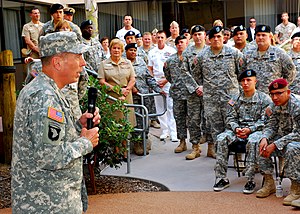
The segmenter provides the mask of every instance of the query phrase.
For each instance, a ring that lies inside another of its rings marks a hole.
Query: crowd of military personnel
[[[247,149],[245,172],[247,179],[243,192],[247,194],[253,193],[256,185],[254,181],[255,171],[259,170],[264,178],[263,186],[256,192],[256,197],[263,198],[275,193],[272,156],[281,157],[281,173],[291,180],[290,194],[282,200],[284,205],[300,207],[300,168],[299,164],[300,146],[300,100],[299,95],[300,41],[300,28],[289,22],[287,13],[282,13],[282,23],[276,27],[274,36],[268,24],[257,25],[254,16],[249,19],[250,27],[246,29],[242,24],[231,29],[225,28],[220,20],[216,20],[210,30],[198,24],[180,31],[178,23],[174,20],[170,25],[171,36],[167,39],[166,32],[155,29],[151,32],[141,33],[132,26],[132,17],[126,14],[123,19],[124,27],[117,32],[116,36],[125,46],[119,44],[116,51],[110,44],[109,51],[93,36],[93,24],[91,20],[84,20],[79,27],[71,21],[75,12],[74,8],[65,8],[59,4],[53,4],[50,9],[52,19],[44,24],[39,21],[39,8],[33,8],[30,14],[32,21],[24,26],[22,35],[27,45],[27,50],[22,52],[29,62],[36,58],[41,58],[41,64],[37,63],[30,74],[36,78],[22,90],[17,105],[14,132],[12,171],[12,188],[13,212],[18,213],[40,213],[48,209],[56,213],[80,213],[87,210],[85,185],[82,181],[82,157],[96,145],[97,136],[93,128],[93,134],[87,134],[86,119],[92,116],[86,113],[81,116],[78,101],[85,92],[88,77],[87,70],[97,73],[101,66],[108,71],[119,73],[128,67],[128,63],[133,66],[135,78],[129,81],[135,86],[122,86],[123,98],[132,93],[134,103],[141,104],[141,98],[137,93],[146,94],[156,92],[163,96],[147,97],[144,103],[151,113],[164,111],[164,96],[167,109],[165,115],[151,118],[150,125],[161,130],[160,140],[164,140],[169,137],[172,142],[180,142],[173,152],[180,153],[187,150],[188,131],[192,150],[186,157],[187,161],[200,157],[202,144],[208,143],[207,156],[216,158],[215,171],[216,181],[213,187],[214,191],[220,191],[230,186],[227,176],[228,156],[231,145],[244,144]],[[122,62],[107,64],[112,54],[118,54],[118,50],[125,50],[122,55]],[[138,155],[143,155],[143,148],[141,142],[134,142],[134,152]],[[56,24],[64,19],[68,21],[69,29],[57,29]],[[76,74],[72,77],[63,77],[70,68],[77,65]],[[147,138],[147,155],[151,147],[151,141]],[[99,123],[96,110],[94,123]],[[137,127],[142,126],[141,121],[137,119]],[[24,131],[21,127],[27,127]]]

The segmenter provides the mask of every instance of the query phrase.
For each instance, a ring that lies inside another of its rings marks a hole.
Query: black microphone
[[[97,92],[98,92],[97,88],[91,87],[90,87],[88,91],[88,113],[90,113],[94,114],[96,107]],[[87,118],[87,129],[92,129],[93,127],[93,118],[89,118],[88,120]]]

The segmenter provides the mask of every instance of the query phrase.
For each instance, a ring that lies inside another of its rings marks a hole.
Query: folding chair
[[[245,166],[246,164],[247,151],[246,146],[248,141],[246,140],[248,139],[242,140],[244,139],[237,139],[237,140],[231,143],[228,147],[229,151],[228,156],[228,160],[230,155],[234,155],[234,161],[236,164],[236,166],[228,166],[228,168],[234,168],[236,169],[238,173],[238,177],[240,177],[240,173],[242,169],[240,168],[239,164],[240,162],[244,163]],[[239,154],[245,154],[244,160],[239,160],[238,155]]]

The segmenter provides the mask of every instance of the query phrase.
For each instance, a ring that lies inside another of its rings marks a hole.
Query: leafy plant
[[[118,100],[114,102],[109,102],[108,93],[107,95],[108,89],[106,85],[101,86],[96,78],[90,76],[89,82],[89,86],[94,87],[98,89],[98,95],[97,99],[96,104],[100,111],[101,119],[99,126],[99,142],[98,146],[94,148],[94,151],[97,155],[99,161],[106,165],[113,167],[118,168],[122,162],[124,158],[125,153],[127,152],[126,143],[129,139],[134,129],[130,123],[126,118],[128,115],[130,110],[124,106],[125,101]],[[87,93],[81,101],[81,108],[84,113],[87,109],[87,100],[88,98]],[[117,119],[114,116],[114,115],[116,111],[122,112],[125,118]],[[121,88],[117,86],[113,87],[113,91],[121,95]]]

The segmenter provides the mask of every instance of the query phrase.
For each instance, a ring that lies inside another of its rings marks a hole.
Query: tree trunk
[[[0,87],[1,91],[0,96],[0,116],[2,117],[3,133],[3,138],[4,160],[5,163],[10,164],[12,156],[13,127],[14,114],[16,103],[16,98],[15,77],[15,73],[14,75],[15,70],[13,62],[13,56],[12,51],[6,50],[0,53]]]

